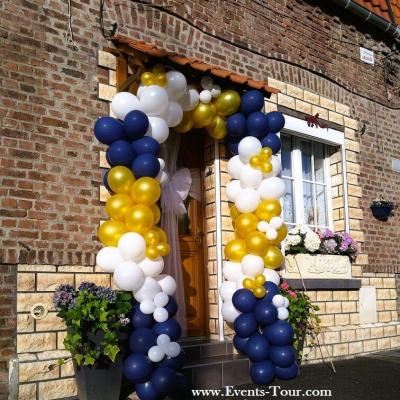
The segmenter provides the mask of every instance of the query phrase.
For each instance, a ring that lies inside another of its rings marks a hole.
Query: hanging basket
[[[381,221],[387,221],[393,209],[393,205],[389,204],[391,205],[372,205],[370,206],[373,216],[377,219]]]

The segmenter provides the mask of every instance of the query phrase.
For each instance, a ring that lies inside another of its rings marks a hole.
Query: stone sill
[[[322,333],[327,332],[332,332],[348,330],[362,329],[379,328],[383,327],[382,328],[390,326],[400,326],[400,321],[392,321],[388,322],[380,322],[367,324],[351,325],[336,326],[322,327]],[[398,334],[397,333],[393,336],[397,336]],[[371,338],[374,339],[378,339],[378,337],[376,338]],[[361,340],[367,340],[365,339],[358,339]]]
[[[362,279],[303,279],[303,281],[300,279],[285,279],[293,289],[303,289],[303,282],[307,290],[357,290],[361,287]]]

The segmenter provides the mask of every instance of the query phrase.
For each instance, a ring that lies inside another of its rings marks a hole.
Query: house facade
[[[1,142],[0,333],[0,398],[25,399],[55,399],[76,395],[72,365],[52,366],[65,353],[62,342],[66,332],[52,305],[52,292],[61,282],[76,285],[89,280],[110,287],[112,278],[95,267],[95,255],[100,247],[96,237],[98,224],[105,218],[104,203],[108,196],[102,184],[102,175],[108,167],[103,148],[93,136],[93,122],[98,116],[110,114],[110,101],[119,89],[121,66],[117,49],[132,57],[138,51],[145,57],[155,57],[151,50],[160,49],[225,70],[254,81],[267,82],[271,89],[265,99],[265,111],[279,110],[286,116],[285,130],[281,132],[283,177],[288,189],[284,199],[284,217],[289,227],[304,223],[314,228],[348,231],[360,244],[360,253],[345,277],[323,269],[301,279],[288,279],[294,287],[305,287],[319,311],[323,329],[317,346],[306,355],[310,362],[349,357],[369,352],[400,347],[399,294],[400,289],[399,218],[396,209],[386,222],[374,218],[369,207],[377,196],[397,203],[400,195],[400,149],[399,128],[400,104],[399,1],[291,1],[167,1],[64,1],[3,1],[0,7],[0,28],[2,83],[0,94]],[[228,182],[227,161],[231,157],[225,143],[189,133],[181,138],[180,164],[198,172],[200,199],[188,198],[188,217],[180,219],[180,240],[185,282],[188,335],[225,343],[234,331],[223,321],[217,287],[223,281],[224,245],[234,236],[225,189]],[[200,74],[189,60],[179,67]],[[213,75],[211,68],[205,68],[204,75]]]

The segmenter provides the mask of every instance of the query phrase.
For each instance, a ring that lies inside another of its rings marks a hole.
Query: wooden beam
[[[122,91],[121,88],[128,78],[128,65],[125,56],[121,53],[120,53],[117,58],[116,80],[116,84],[117,90],[118,92]]]

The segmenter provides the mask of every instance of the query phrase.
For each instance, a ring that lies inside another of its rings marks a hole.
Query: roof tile
[[[388,5],[386,0],[355,0],[358,4],[364,7],[379,16],[387,20],[387,21],[391,21]],[[390,4],[395,18],[395,23],[400,26],[400,0],[390,0]]]

